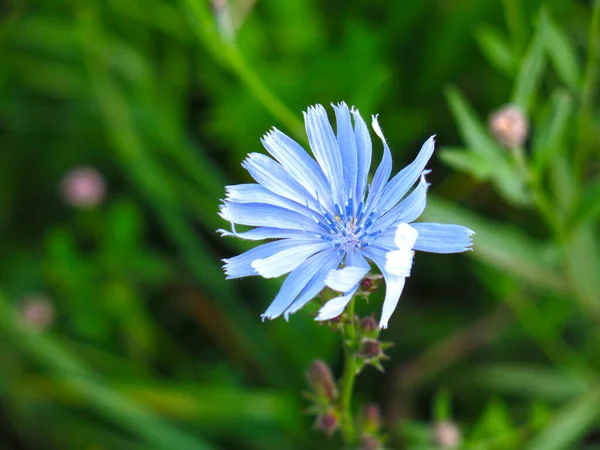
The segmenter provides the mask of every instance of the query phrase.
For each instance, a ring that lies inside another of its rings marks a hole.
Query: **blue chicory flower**
[[[372,155],[372,145],[367,126],[357,110],[341,103],[334,107],[337,125],[337,134],[333,130],[322,105],[311,106],[304,115],[308,139],[316,161],[295,141],[274,127],[261,141],[273,159],[263,154],[250,153],[242,165],[258,183],[228,186],[220,215],[232,224],[232,231],[218,230],[222,235],[251,240],[273,240],[232,258],[224,259],[224,270],[228,279],[259,275],[269,279],[289,273],[276,297],[261,317],[273,319],[283,314],[286,319],[317,295],[327,286],[341,294],[327,302],[319,311],[317,320],[331,319],[340,315],[357,290],[361,280],[370,270],[369,259],[379,268],[386,282],[386,291],[380,323],[380,328],[386,328],[390,317],[396,307],[412,265],[414,250],[437,253],[455,253],[470,250],[473,231],[463,226],[433,223],[413,223],[425,209],[428,184],[424,178],[428,171],[424,169],[434,150],[434,135],[425,142],[415,160],[391,179],[392,161],[390,150],[375,115],[372,120],[372,128],[383,143],[383,157],[370,183],[368,178]],[[236,232],[235,224],[257,227],[246,232]]]

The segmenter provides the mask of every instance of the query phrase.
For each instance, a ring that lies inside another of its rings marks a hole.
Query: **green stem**
[[[354,296],[348,306],[349,323],[344,326],[344,336],[345,342],[344,346],[345,356],[345,363],[344,372],[340,384],[340,390],[341,428],[344,440],[347,445],[352,445],[355,441],[355,432],[354,421],[352,411],[352,400],[353,390],[357,373],[357,361],[355,344],[356,338],[356,331],[354,314],[355,300]]]
[[[181,0],[188,10],[196,20],[196,33],[205,46],[212,54],[216,61],[236,74],[252,95],[277,119],[300,139],[304,141],[303,124],[267,86],[254,70],[250,67],[234,44],[223,40],[216,28],[209,9],[205,2],[190,0]]]

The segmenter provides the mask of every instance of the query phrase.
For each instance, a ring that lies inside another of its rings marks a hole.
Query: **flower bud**
[[[371,403],[366,405],[363,412],[364,422],[364,431],[370,434],[374,434],[378,432],[381,426],[381,416],[379,407],[375,404]]]
[[[365,359],[369,360],[379,358],[382,354],[382,350],[379,341],[372,339],[363,339],[359,352],[359,356]]]
[[[361,320],[360,327],[362,331],[368,334],[379,331],[379,325],[376,319],[372,315],[366,317]]]
[[[337,416],[334,411],[329,411],[329,412],[322,414],[318,416],[316,424],[317,428],[324,432],[330,438],[337,429],[339,425],[339,421]]]
[[[53,323],[55,316],[54,308],[50,299],[47,295],[40,293],[33,293],[24,296],[21,301],[20,310],[21,319],[24,324],[32,329],[39,331],[44,331]]]
[[[331,401],[338,397],[338,392],[336,385],[331,372],[327,364],[320,360],[315,360],[307,370],[306,375],[309,384],[313,390],[317,395],[325,397],[327,400]]]
[[[101,204],[105,197],[105,182],[103,177],[96,169],[89,167],[77,167],[68,172],[64,177],[60,186],[63,199],[69,205],[75,207],[92,207]]]
[[[445,421],[447,422],[440,422],[435,425],[433,431],[433,437],[434,443],[442,449],[455,449],[459,447],[461,440],[461,434],[459,429],[454,423]]]
[[[507,147],[518,147],[523,145],[527,139],[529,131],[529,126],[528,119],[520,108],[515,105],[507,105],[492,113],[489,119],[489,127],[491,132],[499,143]]]
[[[361,440],[360,446],[360,450],[378,450],[382,449],[379,439],[373,436],[364,436]]]
[[[373,280],[369,277],[367,276],[361,280],[360,286],[361,290],[365,291],[369,291],[372,289],[373,285]]]

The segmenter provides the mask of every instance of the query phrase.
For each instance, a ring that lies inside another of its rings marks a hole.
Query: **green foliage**
[[[300,401],[306,367],[315,359],[330,360],[335,374],[342,360],[336,333],[313,322],[314,303],[286,321],[260,322],[281,280],[224,280],[219,260],[250,247],[245,242],[219,239],[214,230],[226,226],[216,214],[226,184],[249,181],[239,164],[248,151],[261,151],[259,137],[273,125],[305,144],[301,112],[308,104],[348,101],[366,116],[378,112],[397,167],[412,159],[421,142],[435,132],[441,149],[432,161],[431,194],[423,220],[465,224],[476,231],[474,252],[440,259],[419,254],[403,299],[382,339],[392,342],[385,374],[366,368],[356,387],[359,407],[370,399],[382,404],[390,448],[434,449],[434,424],[457,423],[465,449],[573,449],[596,445],[599,418],[600,218],[598,74],[600,39],[600,2],[547,1],[373,2],[260,1],[150,0],[139,2],[96,0],[53,2],[37,0],[0,7],[0,317],[0,448],[62,449],[270,449],[341,448],[338,436],[326,441],[313,429]],[[88,209],[69,205],[60,184],[70,168],[92,165],[105,177],[107,189],[104,201]],[[489,113],[506,103],[518,104],[528,116],[530,135],[523,145],[505,149],[488,129]],[[357,314],[379,311],[383,286],[366,301],[356,300]]]

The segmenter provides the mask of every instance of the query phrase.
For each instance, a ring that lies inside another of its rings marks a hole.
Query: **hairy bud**
[[[327,400],[331,401],[338,397],[338,391],[332,374],[326,363],[320,360],[315,360],[309,367],[306,373],[306,376],[309,384],[312,389],[317,395],[325,397]]]
[[[380,343],[376,340],[372,339],[363,339],[360,349],[359,354],[362,358],[369,360],[378,358],[382,355],[382,351]]]
[[[361,320],[360,327],[362,331],[369,334],[374,332],[378,332],[379,330],[379,325],[376,319],[372,315],[366,317]]]
[[[329,411],[328,413],[322,414],[317,417],[316,427],[325,433],[330,438],[337,429],[339,425],[339,421],[337,416],[334,411]]]
[[[491,114],[489,121],[489,127],[491,132],[499,143],[507,147],[517,147],[523,145],[527,139],[529,131],[529,126],[528,119],[520,108],[515,105],[506,105]]]

